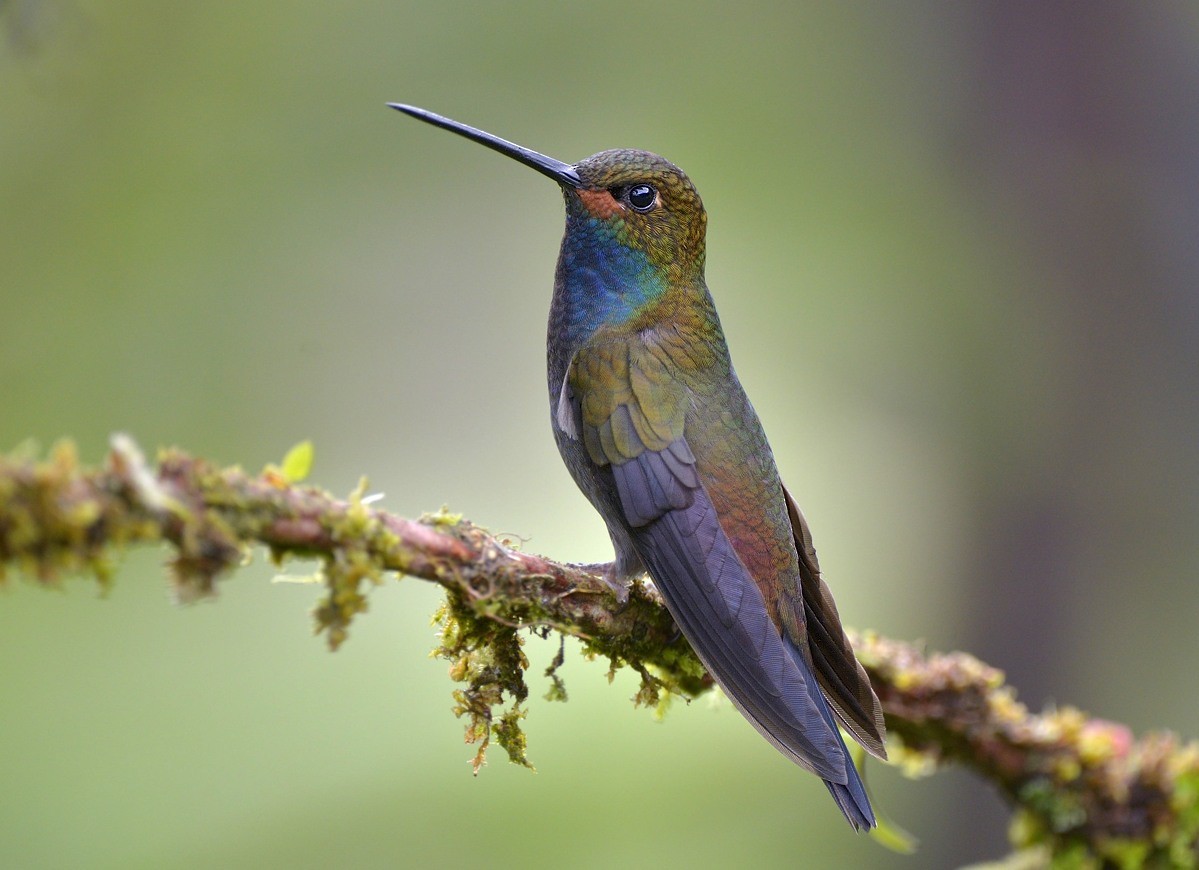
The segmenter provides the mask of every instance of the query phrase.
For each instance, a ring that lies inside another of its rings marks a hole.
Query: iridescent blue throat
[[[567,341],[572,347],[584,341],[600,327],[606,325],[619,325],[637,314],[648,303],[660,297],[667,289],[662,277],[644,252],[627,246],[620,239],[622,224],[617,220],[603,220],[587,214],[568,213],[568,223],[559,258],[559,275],[568,296],[565,300]]]

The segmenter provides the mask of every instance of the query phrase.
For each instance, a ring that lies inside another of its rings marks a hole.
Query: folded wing
[[[737,707],[771,743],[798,764],[823,778],[852,824],[862,827],[874,824],[869,804],[841,739],[832,713],[806,656],[775,627],[759,587],[735,551],[699,475],[684,429],[689,394],[660,357],[633,342],[608,342],[579,351],[567,376],[557,414],[561,429],[582,439],[592,462],[611,471],[620,506],[634,544],[678,624],[703,662]],[[833,708],[855,725],[868,714],[859,715],[848,701]],[[844,662],[834,655],[826,680],[837,687]],[[818,600],[812,612],[821,619],[829,614]],[[821,621],[813,633],[823,638],[829,627]]]

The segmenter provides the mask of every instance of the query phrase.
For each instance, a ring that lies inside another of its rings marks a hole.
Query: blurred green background
[[[543,327],[563,215],[553,184],[514,163],[385,109],[388,99],[421,104],[569,161],[618,145],[648,148],[679,162],[697,183],[710,213],[708,274],[739,370],[807,516],[846,622],[945,649],[966,648],[1005,670],[1032,707],[1065,702],[1134,726],[1198,734],[1199,578],[1199,13],[1193,4],[391,3],[172,4],[70,0],[0,1],[0,449],[69,435],[97,463],[112,431],[255,469],[307,436],[318,445],[313,482],[346,493],[365,472],[389,509],[410,516],[445,505],[562,560],[606,560],[604,530],[559,464],[545,409]],[[261,557],[225,584],[217,605],[171,607],[158,551],[131,552],[108,599],[76,580],[51,593],[17,580],[0,595],[0,865],[7,867],[738,866],[947,867],[1004,854],[1006,811],[986,786],[959,772],[913,783],[874,763],[867,771],[879,808],[923,840],[915,859],[892,855],[846,828],[820,783],[784,762],[728,705],[679,705],[662,725],[627,703],[635,684],[568,650],[566,705],[532,701],[527,724],[537,775],[507,764],[500,749],[474,780],[442,663],[427,658],[436,590],[412,580],[379,588],[344,649],[332,656],[308,633],[312,588],[274,585]],[[554,647],[531,641],[534,696]]]

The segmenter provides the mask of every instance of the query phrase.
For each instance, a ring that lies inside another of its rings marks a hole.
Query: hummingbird
[[[566,224],[557,264],[548,324],[547,359],[550,417],[556,444],[573,479],[605,521],[616,554],[606,579],[619,586],[648,572],[677,625],[709,672],[748,721],[785,756],[822,779],[847,820],[857,831],[876,825],[869,798],[837,726],[841,726],[870,753],[885,760],[885,729],[880,703],[850,645],[829,588],[823,580],[807,522],[780,477],[761,423],[733,368],[723,330],[704,277],[707,214],[694,185],[678,167],[654,153],[628,149],[605,150],[571,165],[410,104],[389,103],[389,107],[498,151],[557,182],[565,200]]]

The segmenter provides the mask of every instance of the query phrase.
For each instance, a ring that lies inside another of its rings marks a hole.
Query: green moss
[[[492,726],[497,742],[506,752],[511,762],[535,771],[534,767],[529,761],[526,754],[527,744],[527,738],[519,723],[526,715],[525,711],[517,703],[502,715],[497,723]]]
[[[64,575],[81,574],[93,576],[103,592],[110,586],[113,572],[113,559],[123,544],[133,537],[156,537],[158,528],[132,521],[124,504],[105,488],[97,487],[93,481],[96,473],[80,466],[75,443],[65,440],[55,443],[45,458],[40,458],[36,444],[28,441],[8,456],[0,456],[0,563],[11,563],[44,585],[57,586]],[[0,583],[6,575],[0,566]]]
[[[526,714],[520,705],[528,698],[528,688],[523,675],[529,664],[522,650],[522,640],[515,629],[479,615],[456,592],[447,592],[446,600],[433,619],[441,628],[441,643],[431,654],[450,662],[449,674],[452,680],[465,685],[453,692],[455,717],[466,718],[465,737],[467,744],[478,744],[478,750],[471,764],[476,774],[486,761],[487,750],[493,736],[512,762],[533,769],[526,753],[527,743],[520,723]],[[508,707],[497,715],[497,708]]]
[[[1087,821],[1086,812],[1075,793],[1061,789],[1048,777],[1037,777],[1030,780],[1020,790],[1019,797],[1020,803],[1036,813],[1050,831],[1060,834],[1079,827]]]
[[[565,636],[560,634],[558,651],[545,671],[545,676],[551,680],[551,685],[544,696],[545,700],[553,702],[564,702],[568,700],[568,696],[564,682],[557,672],[565,662]]]
[[[464,516],[460,513],[454,513],[449,511],[447,505],[442,505],[438,511],[424,514],[420,517],[420,522],[427,524],[440,529],[452,529],[462,523]]]
[[[317,634],[325,632],[330,649],[336,649],[347,639],[349,626],[354,618],[368,609],[367,589],[382,582],[382,572],[364,549],[345,549],[323,559],[320,575],[327,589],[327,595],[319,601],[314,610]]]

